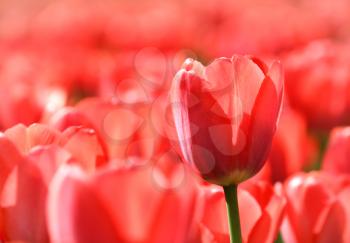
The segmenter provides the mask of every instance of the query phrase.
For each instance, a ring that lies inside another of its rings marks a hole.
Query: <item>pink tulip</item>
[[[285,200],[282,194],[281,185],[278,185],[274,188],[269,184],[265,182],[258,182],[256,183],[250,183],[244,187],[238,189],[238,196],[240,215],[240,219],[242,226],[242,238],[244,243],[263,242],[272,243],[277,236],[285,207]],[[207,188],[203,189],[203,199],[204,205],[203,214],[198,224],[200,228],[201,242],[206,243],[224,243],[229,242],[229,232],[228,223],[225,206],[225,199],[223,191],[219,188],[212,186]]]
[[[350,76],[349,65],[350,57],[349,53],[350,47],[349,43],[337,43],[330,40],[323,40],[310,43],[304,47],[291,51],[287,54],[283,63],[286,68],[286,90],[292,107],[302,112],[308,121],[308,124],[316,128],[329,129],[333,126],[345,124],[349,122],[350,103],[348,98],[350,93]]]
[[[143,102],[127,104],[118,102],[108,101],[97,98],[90,98],[82,101],[76,105],[75,109],[86,117],[96,129],[97,132],[105,143],[110,159],[116,159],[123,160],[130,157],[141,157],[143,162],[148,162],[160,153],[167,152],[165,147],[167,143],[165,136],[158,129],[164,125],[162,123],[158,124],[156,119],[160,116],[158,111],[151,105]]]
[[[46,224],[46,201],[47,189],[53,175],[60,164],[73,161],[68,153],[56,146],[52,145],[44,147],[38,147],[30,152],[26,157],[23,157],[11,142],[7,141],[7,142],[5,137],[1,138],[2,148],[7,150],[6,156],[11,159],[10,164],[4,160],[0,161],[2,168],[0,192],[0,210],[2,221],[2,225],[0,225],[0,233],[6,242],[21,241],[44,243],[49,241]]]
[[[176,129],[178,146],[183,159],[198,171],[202,177],[211,182],[222,185],[236,184],[247,179],[257,173],[263,165],[268,155],[281,107],[283,88],[283,72],[280,64],[276,61],[269,67],[260,60],[244,56],[234,56],[230,58],[218,58],[206,67],[198,62],[189,59],[185,62],[183,67],[174,78],[170,94],[170,104],[172,108],[174,124]]]
[[[95,171],[96,167],[105,163],[106,157],[98,141],[91,130],[80,127],[71,127],[67,129],[62,133],[45,125],[38,124],[34,124],[28,127],[22,125],[18,125],[7,130],[0,137],[1,149],[3,149],[2,156],[0,156],[0,212],[2,223],[0,226],[0,235],[8,242],[18,240],[32,242],[45,243],[49,241],[49,236],[47,231],[46,214],[47,191],[52,179],[59,167],[65,164],[75,164],[90,174]]]
[[[120,169],[106,168],[93,176],[88,176],[75,166],[63,166],[56,175],[49,189],[48,208],[48,220],[50,236],[53,243],[67,242],[71,243],[108,242],[175,242],[188,242],[192,236],[192,219],[195,211],[196,191],[192,183],[186,183],[175,189],[170,189],[158,187],[155,178],[161,179],[166,184],[167,180],[159,170],[149,167],[137,167]]]
[[[49,145],[53,144],[63,148],[73,155],[83,168],[87,170],[94,170],[96,166],[106,163],[107,157],[106,153],[95,132],[91,129],[78,126],[68,128],[62,133],[57,130],[46,125],[38,124],[33,124],[27,128],[24,125],[19,124],[8,129],[3,133],[11,140],[24,155],[30,152],[34,147]],[[80,151],[86,151],[83,153]]]
[[[285,243],[310,243],[333,242],[345,243],[350,241],[350,228],[347,223],[350,219],[350,209],[349,205],[350,191],[350,178],[336,177],[325,173],[313,172],[308,174],[300,173],[293,176],[285,183],[284,188],[287,199],[286,215],[282,225],[282,235]]]
[[[324,156],[322,164],[322,170],[338,174],[350,174],[350,165],[349,161],[350,155],[350,127],[338,127],[331,130],[330,140],[329,140],[327,149]]]

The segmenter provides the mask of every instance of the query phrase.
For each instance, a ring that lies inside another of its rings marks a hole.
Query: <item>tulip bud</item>
[[[197,61],[188,58],[181,69],[174,78],[170,92],[170,102],[176,133],[176,144],[184,161],[188,163],[207,181],[223,186],[240,183],[257,173],[262,167],[267,157],[276,128],[276,124],[280,113],[283,93],[283,72],[280,62],[275,62],[269,67],[260,60],[246,56],[235,55],[231,58],[218,58],[206,67]]]

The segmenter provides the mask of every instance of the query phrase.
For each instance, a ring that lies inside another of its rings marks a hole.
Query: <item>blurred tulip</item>
[[[164,125],[153,122],[159,117],[158,111],[154,111],[155,107],[149,103],[140,102],[128,104],[117,102],[103,100],[96,98],[90,98],[82,101],[76,105],[76,109],[89,119],[99,134],[104,142],[105,141],[108,151],[108,153],[111,159],[120,159],[125,162],[125,158],[135,157],[142,158],[142,162],[148,162],[159,153],[163,151],[163,145],[168,142],[164,140],[164,136],[158,129]]]
[[[324,156],[322,164],[322,170],[338,174],[350,174],[350,165],[349,161],[350,155],[350,127],[337,127],[339,128],[334,128],[331,132],[330,138],[327,149]]]
[[[350,209],[349,205],[350,191],[350,178],[336,177],[328,174],[317,172],[307,174],[303,173],[297,174],[292,177],[285,183],[284,188],[287,199],[286,215],[282,225],[282,234],[285,243],[306,243],[334,242],[345,243],[350,241],[350,226],[346,223],[350,218]]]
[[[346,44],[336,43],[329,40],[313,42],[305,47],[289,52],[283,62],[286,70],[286,90],[292,107],[302,112],[307,119],[309,124],[314,127],[324,129],[328,129],[334,126],[348,123],[350,120],[349,112],[350,112],[349,98],[350,90],[350,73],[349,69],[350,55],[349,56],[350,45]]]
[[[36,68],[44,63],[44,62],[28,57],[26,52],[10,52],[10,54],[2,56],[3,60],[0,61],[0,96],[2,97],[2,101],[0,105],[0,129],[6,129],[19,123],[23,123],[27,125],[35,122],[39,122],[42,116],[57,109],[62,107],[66,104],[67,94],[65,90],[59,85],[53,82],[54,78],[50,71],[42,72],[38,72]],[[15,111],[22,111],[20,112],[13,112]]]
[[[244,243],[262,242],[267,243],[272,243],[277,236],[281,222],[286,202],[282,194],[281,185],[276,185],[275,189],[268,182],[259,182],[255,183],[250,183],[249,186],[240,187],[238,191],[238,197],[240,214],[240,218],[242,226],[242,237]],[[204,207],[202,216],[198,224],[200,228],[199,233],[201,238],[200,242],[207,243],[219,242],[224,243],[229,242],[229,230],[225,206],[225,199],[223,191],[219,188],[211,186],[203,190],[203,199]]]
[[[188,242],[192,236],[192,221],[196,199],[196,191],[192,183],[186,183],[175,189],[162,188],[157,186],[155,177],[163,177],[162,181],[166,183],[167,179],[159,170],[148,167],[136,167],[125,169],[119,169],[107,168],[93,176],[89,177],[76,167],[72,166],[63,166],[56,175],[49,190],[48,211],[49,232],[53,243],[67,242],[74,243],[84,242],[84,243],[101,241],[106,242],[174,242]]]
[[[1,148],[7,151],[6,157],[0,158],[2,171],[0,175],[0,209],[3,225],[0,225],[0,231],[4,236],[6,242],[16,240],[32,242],[49,242],[49,237],[47,232],[46,219],[46,203],[47,191],[53,177],[56,173],[57,169],[64,164],[69,164],[74,163],[87,172],[92,173],[97,167],[106,163],[106,156],[94,133],[91,129],[80,127],[69,127],[62,133],[45,125],[38,124],[34,124],[28,127],[20,124],[16,126],[8,129],[0,137]]]
[[[27,125],[35,122],[39,122],[41,118],[47,113],[62,107],[66,104],[66,94],[60,89],[48,87],[33,87],[33,84],[22,84],[16,81],[12,81],[12,83],[0,83],[0,94],[2,98],[2,101],[0,105],[0,129],[6,129],[19,123],[23,123]],[[20,112],[13,112],[15,111],[22,111]]]
[[[276,61],[269,67],[259,60],[243,56],[234,56],[230,59],[226,58],[217,59],[206,67],[196,61],[189,59],[185,62],[183,67],[174,78],[170,94],[170,105],[172,109],[178,144],[180,148],[183,159],[196,169],[206,180],[221,185],[236,184],[247,179],[255,174],[261,169],[268,154],[274,133],[281,106],[283,89],[283,72],[280,64]]]
[[[60,164],[73,161],[68,153],[62,149],[54,145],[38,147],[25,156],[21,155],[20,153],[11,142],[5,142],[7,138],[1,137],[2,148],[7,150],[6,157],[11,160],[6,166],[6,160],[0,161],[2,167],[0,193],[0,208],[2,224],[0,226],[0,233],[6,242],[12,242],[17,241],[45,243],[49,241],[46,224],[46,202],[47,188],[55,171]]]
[[[52,127],[63,131],[71,126],[81,126],[93,129],[98,140],[109,159],[116,165],[123,167],[127,163],[139,162],[157,164],[159,160],[166,158],[172,150],[165,131],[173,128],[168,122],[168,114],[170,113],[166,106],[167,95],[161,95],[151,104],[142,102],[130,103],[125,103],[112,100],[110,101],[98,98],[90,98],[84,99],[74,107],[66,107],[60,110],[44,121],[44,122]],[[171,155],[171,161],[178,161],[178,156]]]
[[[45,209],[46,205],[46,196],[47,186],[37,164],[27,159],[23,158],[22,161],[18,162],[7,178],[5,185],[1,190],[2,195],[0,208],[2,213],[3,229],[5,240],[22,240],[30,242],[44,243],[49,241],[46,225]],[[47,165],[51,161],[46,161]]]
[[[290,109],[285,109],[282,113],[276,133],[273,139],[271,150],[266,166],[270,172],[270,178],[272,182],[283,181],[292,174],[304,170],[310,163],[314,162],[317,157],[317,152],[316,142],[307,133],[307,125],[303,116],[297,112]]]
[[[96,130],[92,124],[92,123],[84,114],[73,107],[65,107],[61,109],[52,114],[44,120],[43,119],[43,123],[47,124],[51,127],[56,129],[62,132],[66,129],[72,126],[81,126],[89,128]]]
[[[21,124],[15,126],[8,129],[3,133],[15,144],[20,152],[25,155],[29,153],[33,149],[38,146],[50,145],[53,144],[65,149],[76,159],[83,168],[89,171],[93,171],[98,166],[105,164],[108,158],[105,150],[93,129],[85,128],[80,126],[70,127],[63,131],[62,133],[51,127],[40,124],[32,124],[31,126],[27,127]],[[81,152],[83,149],[84,153]]]

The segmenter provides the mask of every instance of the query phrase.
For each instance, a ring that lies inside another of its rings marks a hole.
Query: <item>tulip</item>
[[[175,76],[170,92],[170,104],[172,111],[174,124],[177,136],[175,143],[184,161],[192,167],[207,181],[223,186],[226,196],[232,236],[237,238],[232,241],[241,242],[240,237],[237,197],[237,184],[251,177],[261,169],[268,155],[281,107],[283,90],[283,75],[282,68],[279,62],[275,62],[269,67],[260,60],[246,56],[234,56],[230,58],[218,58],[206,67],[200,63],[191,59],[186,60],[182,68]]]
[[[142,158],[142,162],[150,162],[158,153],[162,152],[164,143],[167,143],[160,129],[163,125],[159,119],[159,106],[142,102],[126,104],[120,102],[108,101],[97,98],[87,98],[78,103],[74,109],[84,116],[89,121],[106,145],[109,157],[112,159],[117,159],[126,162],[125,158],[137,157]]]
[[[336,127],[331,132],[330,139],[322,164],[322,170],[330,172],[337,174],[350,174],[350,166],[349,162],[350,154],[350,127]]]
[[[281,66],[278,62],[274,62],[269,69],[262,61],[243,56],[235,56],[230,59],[224,58],[217,59],[205,68],[199,62],[191,60],[186,61],[183,68],[175,76],[170,94],[170,99],[174,122],[177,134],[177,139],[183,159],[195,168],[203,178],[215,184],[224,185],[237,184],[247,179],[260,170],[268,154],[276,126],[277,119],[280,111],[282,97],[283,81]]]
[[[349,43],[339,43],[329,40],[322,40],[313,42],[301,48],[289,52],[284,59],[284,63],[286,68],[286,92],[290,101],[291,106],[302,113],[308,119],[308,124],[317,129],[329,129],[334,126],[338,126],[348,124],[350,120],[349,117],[350,107],[349,103],[350,85],[350,73],[348,64],[350,60],[349,49],[350,47]]]
[[[65,165],[57,172],[49,189],[48,204],[48,223],[52,243],[67,242],[71,243],[120,242],[130,243],[135,242],[151,242],[158,243],[169,242],[176,243],[189,242],[194,234],[193,223],[197,194],[194,186],[189,180],[175,189],[157,186],[157,179],[167,184],[167,179],[162,172],[147,166],[126,168],[119,169],[108,167],[93,176],[88,176],[76,166]]]
[[[52,178],[56,173],[57,169],[64,164],[75,164],[88,173],[94,172],[96,167],[105,163],[106,157],[93,131],[82,127],[69,127],[62,133],[45,125],[39,124],[34,124],[28,127],[20,124],[16,126],[8,129],[2,134],[0,134],[1,155],[0,156],[0,213],[1,217],[0,234],[7,243],[16,240],[27,242],[49,242],[49,236],[47,231],[46,216],[46,206],[47,192]]]
[[[48,145],[56,145],[68,151],[79,163],[83,168],[89,171],[95,170],[95,167],[106,163],[107,157],[105,149],[98,138],[94,130],[80,126],[75,126],[69,127],[62,132],[43,124],[33,124],[27,127],[21,124],[19,124],[6,130],[4,133],[16,146],[21,153],[25,155],[27,154],[37,147]],[[80,152],[84,150],[84,154]]]
[[[50,145],[38,147],[32,150],[25,156],[20,153],[12,142],[5,136],[1,135],[0,141],[1,147],[5,152],[6,156],[0,158],[0,165],[1,169],[0,180],[0,207],[1,217],[0,234],[6,242],[16,241],[45,243],[49,241],[46,224],[46,201],[47,189],[53,175],[60,164],[72,162],[72,157],[64,150],[54,145]]]
[[[297,174],[290,178],[285,182],[284,189],[287,200],[286,214],[281,229],[283,239],[285,243],[310,243],[333,242],[345,243],[350,241],[350,228],[347,222],[350,220],[350,209],[349,205],[350,191],[350,177],[337,177],[333,175],[320,172],[313,172],[308,174],[304,173]]]
[[[242,223],[242,234],[243,242],[248,243],[258,243],[262,242],[267,243],[271,243],[276,237],[282,220],[286,202],[281,189],[281,184],[278,184],[274,187],[267,182],[260,181],[251,183],[242,187],[241,185],[238,190],[238,197],[240,213],[240,219]],[[198,224],[200,237],[202,243],[219,242],[229,242],[229,230],[227,222],[227,216],[225,212],[225,201],[224,192],[219,187],[212,186],[204,188],[202,192],[203,212],[200,216]]]
[[[56,109],[57,107],[61,107],[65,104],[66,94],[62,90],[49,87],[32,87],[35,85],[27,84],[21,84],[16,81],[12,81],[12,83],[0,84],[0,94],[4,101],[0,105],[0,126],[2,129],[6,129],[19,123],[30,124],[35,122],[39,122],[40,118],[42,117],[52,109]],[[23,112],[13,112],[20,109]]]

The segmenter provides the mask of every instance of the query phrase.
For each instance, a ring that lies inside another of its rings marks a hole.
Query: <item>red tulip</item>
[[[238,197],[240,214],[240,218],[242,226],[242,238],[244,243],[262,243],[272,243],[277,235],[282,218],[286,202],[282,194],[281,185],[276,185],[275,189],[269,184],[264,182],[251,183],[247,188],[239,188],[238,193]],[[204,206],[203,213],[199,222],[201,242],[208,243],[218,242],[223,243],[229,242],[229,231],[225,206],[225,199],[223,191],[219,188],[213,186],[203,190],[204,196],[203,195]]]
[[[63,166],[57,173],[49,190],[48,207],[48,220],[50,236],[53,243],[70,242],[68,243],[123,242],[127,243],[136,242],[169,242],[176,243],[189,242],[193,234],[192,221],[196,199],[196,191],[192,183],[185,183],[174,189],[159,187],[156,181],[160,179],[167,185],[167,179],[160,171],[146,167],[138,167],[119,169],[107,168],[94,175],[89,177],[76,167],[72,166]]]
[[[175,76],[170,93],[170,99],[177,136],[177,140],[183,159],[196,169],[202,177],[211,182],[222,185],[236,184],[249,178],[261,169],[268,154],[276,126],[281,107],[283,88],[283,74],[281,65],[276,61],[269,67],[260,60],[244,56],[234,56],[230,58],[218,58],[206,67],[202,66],[199,62],[188,59],[181,70]]]
[[[284,188],[287,199],[286,215],[282,227],[282,235],[285,243],[316,243],[333,242],[346,243],[350,241],[350,227],[348,223],[350,219],[350,208],[349,204],[350,194],[350,178],[340,178],[328,174],[315,172],[310,174],[300,173],[290,178],[285,184]]]
[[[350,155],[350,127],[339,127],[333,129],[330,136],[330,140],[322,163],[322,170],[338,174],[343,173],[350,174],[350,165],[349,161]]]

